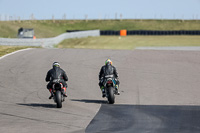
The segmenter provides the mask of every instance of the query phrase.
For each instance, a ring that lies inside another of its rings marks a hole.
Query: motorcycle
[[[65,99],[64,94],[66,90],[65,91],[63,85],[60,81],[60,79],[54,79],[53,81],[53,85],[52,89],[54,102],[57,104],[57,108],[62,108],[62,102],[66,100]]]
[[[116,82],[114,77],[112,76],[114,75],[108,75],[106,76],[105,77],[104,84],[106,96],[108,100],[109,104],[114,104],[115,100],[115,94],[117,93],[115,88]]]

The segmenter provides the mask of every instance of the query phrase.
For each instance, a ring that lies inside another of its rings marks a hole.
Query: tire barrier
[[[107,30],[103,31],[101,29],[100,34],[101,35],[120,35],[120,31]]]
[[[154,30],[156,31],[150,30],[127,30],[127,35],[200,35],[200,30],[181,30],[165,31],[158,31]],[[101,30],[100,33],[100,35],[120,35],[120,31],[106,30]]]

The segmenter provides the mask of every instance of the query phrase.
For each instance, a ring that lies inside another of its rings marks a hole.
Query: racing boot
[[[49,99],[52,99],[53,95],[52,89],[49,89],[49,92],[51,93],[51,97],[50,95]]]
[[[68,94],[64,93],[64,97],[67,97],[67,95]]]
[[[117,86],[116,84],[115,89],[116,90],[115,93],[116,95],[120,95],[119,88],[118,84]]]
[[[102,93],[102,94],[103,99],[106,95],[104,87],[103,86],[101,87]]]

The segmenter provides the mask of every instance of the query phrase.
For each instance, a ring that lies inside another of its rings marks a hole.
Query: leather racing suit
[[[99,85],[101,90],[104,91],[102,89],[104,88],[103,84],[105,77],[105,76],[109,75],[113,75],[115,79],[116,83],[116,88],[117,90],[119,86],[119,82],[120,83],[118,79],[118,75],[117,71],[115,67],[109,64],[105,64],[107,65],[102,66],[100,71],[99,74]]]
[[[60,79],[60,80],[63,85],[63,86],[67,88],[67,83],[64,81],[68,81],[68,78],[64,70],[59,67],[54,66],[52,69],[47,72],[46,79],[45,78],[46,82],[50,81],[47,85],[47,89],[50,89],[48,90],[52,89],[53,81],[55,79]]]

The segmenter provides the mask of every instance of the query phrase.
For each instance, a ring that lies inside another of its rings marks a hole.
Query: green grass
[[[135,49],[136,47],[155,46],[200,46],[200,36],[128,36],[124,37],[116,36],[101,36],[99,37],[92,37],[76,39],[69,39],[65,40],[56,47],[61,48],[80,48],[99,49]]]
[[[22,49],[31,48],[30,46],[2,46],[2,45],[0,45],[0,58],[2,56],[15,51]],[[32,48],[36,48],[36,47],[32,47]],[[38,48],[38,47],[37,48]]]
[[[35,32],[36,38],[45,38],[54,37],[66,32],[66,30],[92,30],[96,29],[105,30],[119,30],[123,29],[132,30],[200,30],[200,20],[196,21],[197,20],[189,20],[185,21],[177,20],[121,20],[123,21],[117,20],[88,20],[87,22],[84,20],[57,20],[54,22],[51,20],[36,20],[32,21],[0,21],[0,37],[7,38],[16,38],[17,36],[18,29],[22,27],[25,28],[33,28]],[[92,37],[76,39],[71,39],[65,40],[56,47],[61,48],[75,48],[108,49],[134,49],[135,47],[146,46],[200,46],[200,36],[129,36],[125,37],[113,36],[102,36],[100,37]],[[1,56],[19,49],[27,48],[28,47],[12,46],[0,46],[0,56]]]
[[[121,20],[123,21],[115,20],[88,20],[87,22],[84,20],[57,20],[54,22],[51,20],[36,20],[32,21],[11,21],[7,22],[3,21],[0,21],[0,37],[9,38],[16,38],[17,36],[18,29],[22,27],[25,28],[33,28],[35,32],[36,37],[39,38],[45,38],[54,37],[63,33],[66,33],[66,30],[92,30],[96,29],[105,30],[119,30],[123,29],[132,30],[200,30],[200,21],[192,20],[183,21],[179,20],[126,20]]]

